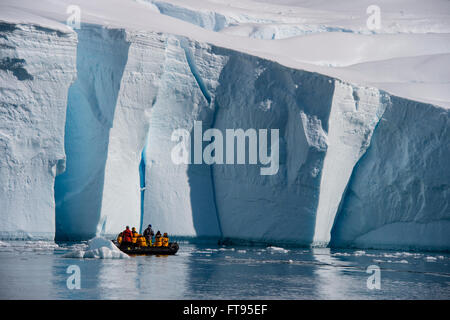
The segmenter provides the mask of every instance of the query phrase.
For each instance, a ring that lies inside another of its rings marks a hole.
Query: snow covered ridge
[[[317,33],[339,32],[363,34],[382,33],[386,34],[403,33],[449,33],[450,25],[446,19],[449,13],[444,10],[449,7],[442,1],[436,1],[425,6],[418,1],[413,1],[397,4],[387,0],[377,2],[344,0],[337,3],[323,1],[315,3],[309,1],[297,0],[293,1],[249,0],[244,1],[231,0],[135,0],[140,3],[146,4],[159,13],[193,24],[205,29],[228,34],[260,39],[281,39]],[[377,29],[370,29],[366,27],[367,9],[374,4],[379,8],[382,14],[383,22]]]
[[[449,109],[396,97],[376,88],[351,84],[326,75],[283,66],[273,61],[170,33],[136,31],[85,24],[76,33],[56,31],[27,24],[2,24],[0,35],[2,69],[0,73],[0,164],[1,212],[0,233],[3,238],[20,238],[26,233],[36,237],[66,239],[88,239],[101,234],[118,234],[126,224],[136,226],[151,224],[174,235],[193,236],[211,236],[320,245],[395,246],[441,249],[449,249],[448,201]],[[193,130],[195,121],[201,121],[204,129],[250,128],[279,130],[279,171],[273,176],[261,176],[259,166],[233,165],[174,165],[170,158],[175,142],[171,141],[171,133],[178,128]],[[143,198],[139,189],[141,178],[145,181],[146,189]]]

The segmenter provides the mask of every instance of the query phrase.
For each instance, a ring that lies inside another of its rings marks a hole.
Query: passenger
[[[120,232],[117,238],[117,243],[120,245],[122,241],[123,235],[122,231],[121,234]]]
[[[151,227],[153,226],[149,225],[147,225],[149,226],[145,229],[143,234],[146,239],[147,243],[150,245],[151,245],[153,236],[154,236],[154,233]]]
[[[156,247],[160,247],[162,246],[162,242],[161,235],[160,231],[158,231],[155,236],[155,245]]]
[[[139,236],[139,233],[137,232],[135,227],[133,227],[132,230],[132,242],[133,244],[137,244],[137,240]]]
[[[169,245],[169,240],[167,232],[166,234],[165,232],[162,238],[162,246],[164,247],[168,247]]]
[[[128,226],[126,226],[126,228],[122,233],[122,241],[121,245],[131,245],[132,243],[132,233]]]

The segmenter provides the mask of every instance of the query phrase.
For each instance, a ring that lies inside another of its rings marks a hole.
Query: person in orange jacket
[[[120,244],[125,245],[132,244],[132,238],[133,236],[131,230],[130,231],[129,226],[126,226],[126,228],[122,233],[122,243]]]

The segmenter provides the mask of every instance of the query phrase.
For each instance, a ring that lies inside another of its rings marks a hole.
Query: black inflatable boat
[[[134,255],[173,255],[178,251],[179,247],[179,245],[175,242],[173,242],[169,243],[168,247],[161,247],[149,246],[145,247],[133,246],[129,246],[127,245],[123,246],[114,241],[114,244],[123,252],[127,254]]]

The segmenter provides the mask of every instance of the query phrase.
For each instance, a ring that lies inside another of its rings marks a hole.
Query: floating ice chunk
[[[248,251],[244,250],[237,250],[238,253],[245,253]]]
[[[29,248],[42,249],[50,249],[59,248],[58,244],[48,241],[28,241],[26,242],[25,243],[25,247]]]
[[[272,253],[287,253],[290,251],[288,250],[280,247],[270,246],[268,248],[267,246],[267,251],[268,251]]]
[[[220,248],[217,250],[222,251],[235,251],[235,248]]]
[[[0,241],[0,247],[10,247],[10,244],[6,242]]]
[[[88,241],[88,247],[86,251],[78,249],[72,251],[64,255],[63,257],[68,258],[81,258],[104,259],[126,259],[130,257],[124,253],[117,248],[111,241],[101,237],[96,237]]]
[[[399,263],[406,264],[410,263],[406,260],[404,259],[398,261],[394,261],[394,263]]]
[[[2,244],[0,244],[0,247],[7,248],[21,252],[46,252],[44,251],[53,252],[55,249],[59,249],[59,247],[56,243],[49,241],[13,241],[11,242],[2,242]]]
[[[85,251],[81,250],[74,250],[70,252],[62,256],[65,258],[84,258]]]
[[[358,250],[360,251],[355,251],[354,254],[356,256],[361,256],[366,254],[366,252],[362,250]]]
[[[336,256],[350,256],[350,254],[348,253],[334,253],[331,255]]]
[[[427,256],[425,259],[430,262],[434,262],[438,259],[435,257],[431,256]]]

